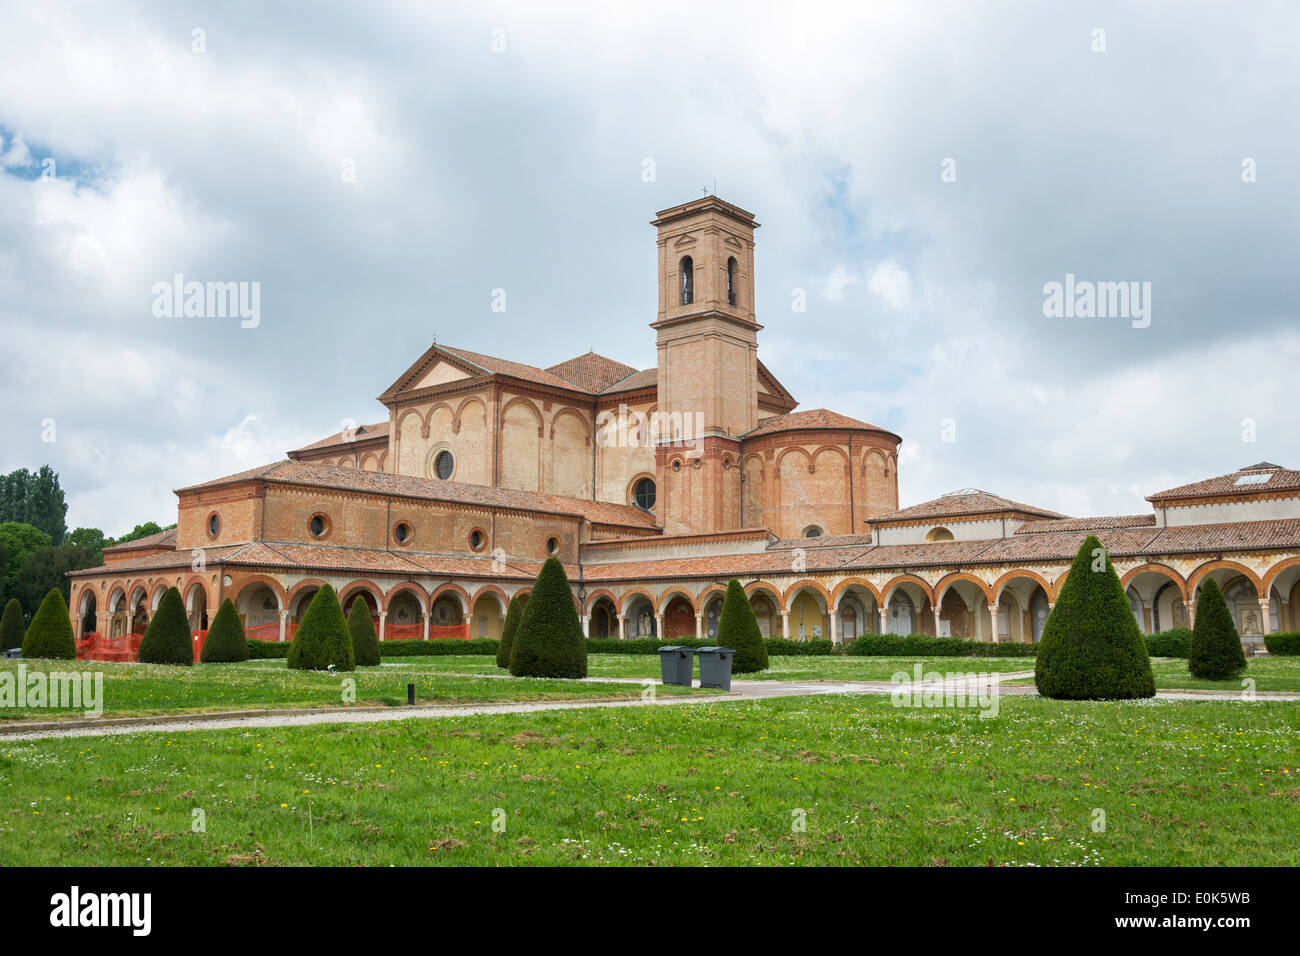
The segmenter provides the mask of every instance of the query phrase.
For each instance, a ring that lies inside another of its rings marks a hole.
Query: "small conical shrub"
[[[732,648],[734,652],[732,667],[733,673],[751,673],[763,671],[769,666],[768,652],[748,597],[738,579],[733,578],[729,582],[719,619],[717,634],[718,645]]]
[[[0,618],[0,649],[7,650],[22,646],[25,634],[25,624],[23,612],[18,599],[10,599],[5,606],[3,614]]]
[[[137,658],[139,662],[148,663],[192,666],[194,662],[193,637],[182,597],[174,586],[166,591],[148,625],[139,646]]]
[[[347,625],[356,666],[378,666],[381,662],[380,648],[369,606],[363,598],[357,598],[353,602],[347,617]]]
[[[544,564],[533,587],[514,636],[509,670],[512,675],[554,678],[584,678],[587,673],[587,650],[572,592],[567,577],[559,560],[551,556]]]
[[[1043,631],[1036,660],[1035,683],[1041,696],[1060,699],[1125,699],[1151,697],[1155,694],[1154,679],[1146,646],[1123,587],[1108,556],[1095,536],[1090,535],[1080,546]]]
[[[498,667],[505,668],[509,667],[515,637],[523,611],[523,605],[518,595],[512,597],[509,603],[497,652],[496,661]]]
[[[200,660],[204,663],[242,662],[249,659],[249,649],[244,628],[233,603],[230,598],[226,598],[211,623],[202,648]]]
[[[76,656],[76,643],[66,602],[58,588],[52,588],[46,595],[30,623],[21,644],[23,658],[61,659],[74,660]]]
[[[1247,664],[1242,645],[1230,612],[1219,587],[1212,577],[1200,586],[1195,605],[1195,617],[1188,663],[1191,676],[1206,680],[1226,680],[1237,676],[1246,670]]]
[[[288,651],[288,667],[292,669],[325,670],[332,665],[339,671],[355,670],[355,660],[350,633],[335,591],[328,582],[313,596]]]

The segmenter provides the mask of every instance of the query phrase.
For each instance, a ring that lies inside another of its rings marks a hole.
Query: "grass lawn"
[[[28,674],[35,670],[100,671],[104,674],[104,716],[115,717],[245,709],[343,706],[344,679],[355,679],[355,705],[406,705],[408,683],[415,683],[418,703],[452,703],[636,697],[643,691],[642,685],[524,678],[506,680],[451,674],[440,658],[408,658],[333,676],[323,672],[290,671],[283,660],[184,667],[127,663],[25,661]],[[81,712],[46,708],[0,708],[0,719],[21,720],[58,718],[81,719]],[[0,661],[0,672],[17,670],[18,661]],[[659,693],[693,693],[685,688],[658,688]],[[495,674],[494,658],[485,657]],[[454,660],[476,660],[480,658],[460,657]]]
[[[889,681],[894,673],[901,671],[911,676],[915,663],[923,663],[926,672],[955,673],[984,673],[1033,670],[1034,659],[1015,658],[932,657],[771,656],[769,670],[755,674],[734,675],[737,679],[797,681]],[[660,677],[659,655],[593,654],[589,656],[589,676],[639,678]],[[439,661],[432,666],[445,673],[499,673],[492,658],[468,656],[423,659]],[[695,666],[695,675],[698,680],[698,661]]]
[[[1245,676],[1255,681],[1255,691],[1300,692],[1300,657],[1269,657],[1249,660]],[[1188,671],[1188,665],[1186,659],[1162,658],[1151,658],[1156,687],[1160,689],[1194,689],[1215,690],[1237,693],[1242,692],[1243,687],[1241,678],[1224,681],[1209,681],[1192,678]],[[1010,680],[1009,683],[1033,684],[1033,679]],[[1029,670],[1034,666],[1030,660]]]
[[[0,864],[362,864],[567,864],[1274,865],[1300,864],[1300,705],[1277,702],[1052,702],[1033,697],[1004,698],[996,719],[980,719],[974,710],[896,710],[886,698],[835,695],[748,702],[412,720],[385,724],[188,732],[0,743]],[[205,829],[194,832],[195,810],[202,810]]]

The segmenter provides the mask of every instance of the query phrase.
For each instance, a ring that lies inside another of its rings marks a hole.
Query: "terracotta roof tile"
[[[648,388],[657,387],[658,377],[658,368],[654,367],[636,372],[611,384],[602,390],[601,394],[611,394]]]
[[[176,528],[171,528],[158,533],[103,548],[104,553],[119,553],[127,551],[157,548],[175,549],[176,543]]]
[[[341,431],[292,451],[290,455],[342,444],[349,444],[353,442],[388,437],[391,422],[386,420],[375,424],[358,426],[353,432],[353,439],[345,439],[345,433]]]
[[[1156,516],[1153,512],[1148,514],[1121,516],[1109,516],[1078,518],[1042,519],[1027,522],[1018,528],[1014,534],[1020,535],[1068,531],[1092,531],[1115,528],[1133,528],[1156,527]]]
[[[876,516],[870,520],[873,525],[878,525],[931,519],[1014,513],[1037,515],[1054,519],[1061,519],[1067,517],[1057,513],[1017,502],[977,489],[973,488],[947,494],[935,499],[892,512]]]
[[[1285,469],[1267,462],[1263,462],[1228,474],[1180,486],[1150,495],[1146,500],[1153,502],[1166,502],[1179,499],[1227,496],[1248,496],[1279,491],[1300,491],[1300,471]]]
[[[782,415],[769,418],[742,436],[747,439],[782,431],[795,430],[846,429],[880,432],[901,439],[886,429],[821,408]]]
[[[548,368],[544,371],[559,377],[585,391],[595,393],[600,392],[617,382],[637,373],[637,369],[600,355],[592,351]]]

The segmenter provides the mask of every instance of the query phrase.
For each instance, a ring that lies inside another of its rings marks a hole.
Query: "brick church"
[[[939,634],[993,641],[1036,641],[1082,538],[1095,533],[1110,553],[1145,633],[1191,625],[1199,583],[1212,576],[1223,589],[1244,642],[1255,644],[1269,631],[1300,628],[1300,473],[1266,462],[1149,496],[1150,513],[1075,519],[970,487],[899,509],[897,476],[900,435],[822,408],[804,411],[758,356],[753,214],[712,195],[659,212],[654,220],[658,251],[657,367],[641,370],[591,352],[545,368],[434,343],[381,394],[385,418],[328,436],[274,463],[179,489],[176,529],[105,550],[103,567],[74,572],[70,607],[77,633],[117,637],[141,632],[168,586],[180,588],[197,634],[227,596],[233,600],[251,638],[289,640],[313,593],[328,581],[346,605],[365,600],[385,640],[498,637],[509,597],[527,591],[547,555],[564,561],[584,627],[590,637],[712,637],[728,579],[745,584],[764,634],[842,642],[870,632]]]

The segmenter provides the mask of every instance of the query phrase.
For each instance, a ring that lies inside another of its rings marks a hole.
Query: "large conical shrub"
[[[17,599],[10,599],[5,606],[3,614],[0,618],[0,649],[7,650],[22,646],[25,634],[25,623],[22,608]]]
[[[1155,696],[1154,680],[1147,649],[1123,587],[1108,556],[1095,536],[1090,535],[1080,546],[1043,631],[1035,666],[1035,681],[1040,695],[1061,699],[1129,699]]]
[[[76,643],[66,602],[58,588],[52,588],[46,595],[30,623],[21,644],[23,658],[61,659],[74,660],[76,656]]]
[[[1218,585],[1212,578],[1207,578],[1200,588],[1195,604],[1195,617],[1188,663],[1191,676],[1206,680],[1225,680],[1238,676],[1246,669],[1247,663],[1235,624]]]
[[[498,667],[509,668],[515,637],[524,608],[520,596],[513,596],[509,603],[497,652],[496,661]]]
[[[233,603],[230,598],[226,598],[211,622],[202,649],[200,659],[202,663],[242,662],[249,659],[249,649],[244,628]]]
[[[137,658],[139,662],[148,663],[192,666],[194,662],[193,637],[183,599],[176,587],[170,587],[165,593],[147,626],[139,647]]]
[[[381,662],[380,648],[369,606],[365,600],[359,597],[353,601],[347,617],[347,624],[356,666],[378,666]]]
[[[292,669],[325,670],[332,665],[339,671],[355,670],[355,657],[347,624],[334,589],[327,583],[313,596],[288,651],[288,667]]]
[[[574,600],[567,577],[559,560],[553,557],[545,562],[535,582],[514,636],[510,665],[511,675],[554,678],[584,678],[587,673],[587,650]]]
[[[733,578],[729,582],[719,619],[717,631],[718,645],[734,649],[733,673],[752,673],[765,670],[769,665],[768,652],[747,594],[738,580]]]

